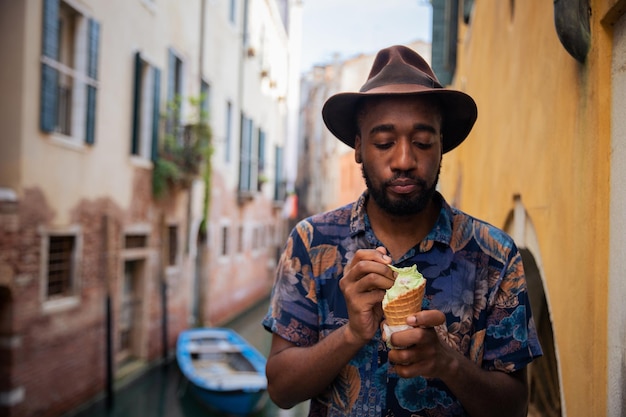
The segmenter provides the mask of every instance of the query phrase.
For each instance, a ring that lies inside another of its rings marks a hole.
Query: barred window
[[[70,296],[73,291],[74,263],[74,255],[76,247],[76,240],[75,236],[49,236],[48,256],[47,293],[46,299],[49,299]]]
[[[224,256],[228,255],[229,237],[229,231],[228,226],[223,226],[222,229],[222,238],[221,255]]]
[[[174,266],[177,264],[178,246],[178,227],[175,225],[168,227],[168,266]]]

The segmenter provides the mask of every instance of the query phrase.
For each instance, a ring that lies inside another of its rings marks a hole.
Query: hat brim
[[[430,88],[414,85],[409,91],[375,91],[384,89],[375,89],[360,93],[339,93],[329,98],[325,103],[322,110],[323,120],[330,132],[347,145],[354,148],[357,133],[355,113],[359,100],[369,97],[418,96],[425,96],[436,97],[441,104],[444,119],[442,128],[443,140],[442,153],[449,152],[463,142],[470,132],[477,118],[477,107],[475,101],[468,95],[460,91],[441,88]]]

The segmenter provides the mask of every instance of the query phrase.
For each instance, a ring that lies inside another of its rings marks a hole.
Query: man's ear
[[[361,138],[358,134],[355,138],[355,145],[354,147],[355,151],[354,156],[355,154],[355,162],[359,164],[362,163],[361,152]]]

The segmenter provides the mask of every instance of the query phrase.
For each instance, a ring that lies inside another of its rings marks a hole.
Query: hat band
[[[417,92],[432,91],[433,89],[429,87],[423,85],[417,84],[391,84],[387,85],[375,87],[361,93],[368,94],[384,94],[388,93],[393,94],[409,94]]]

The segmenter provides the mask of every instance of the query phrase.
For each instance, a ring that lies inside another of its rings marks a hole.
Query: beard
[[[384,182],[379,186],[373,183],[365,163],[361,163],[362,174],[371,197],[378,206],[384,211],[391,215],[400,217],[414,215],[422,212],[428,205],[435,194],[440,172],[441,166],[439,166],[435,180],[431,186],[424,180],[402,172],[397,173],[392,179]],[[392,182],[399,178],[409,178],[417,183],[418,187],[422,190],[416,195],[410,196],[404,196],[392,200],[386,190]]]

